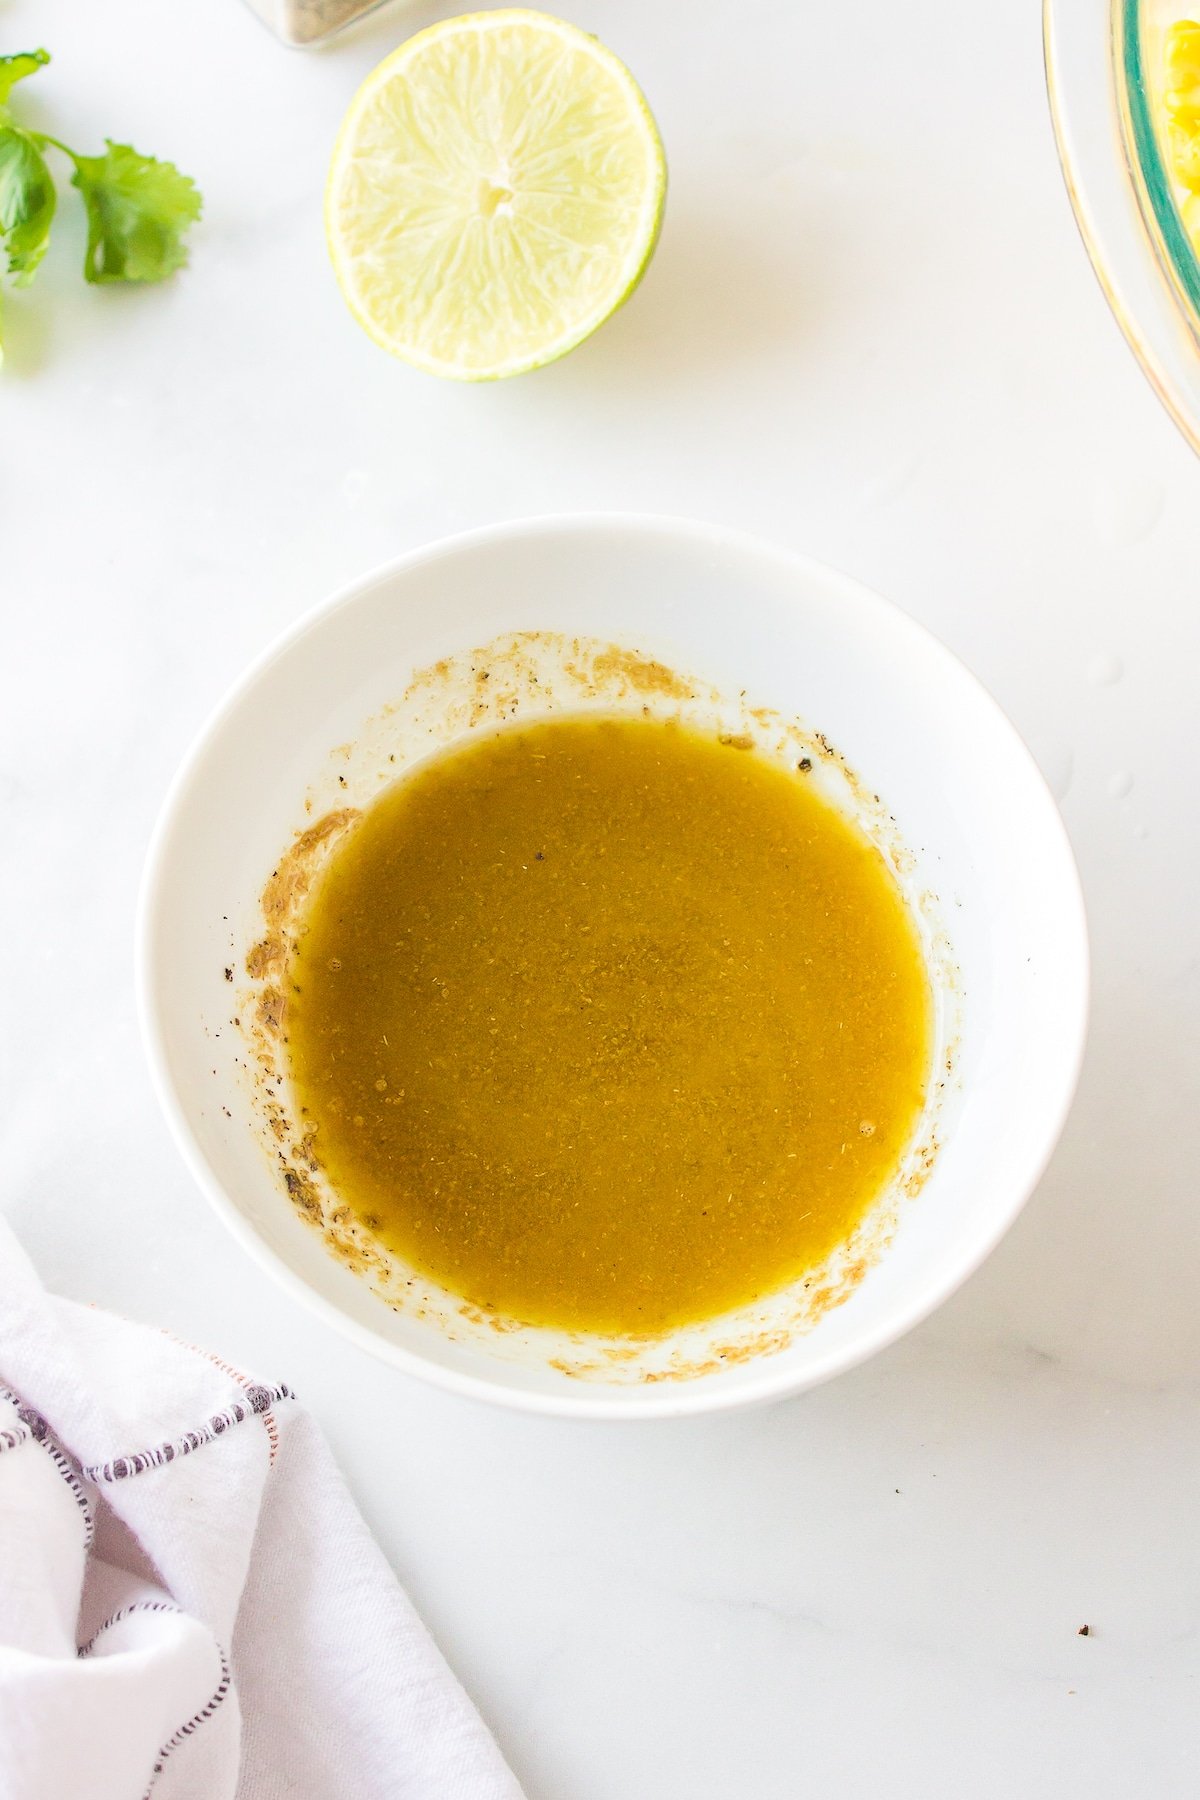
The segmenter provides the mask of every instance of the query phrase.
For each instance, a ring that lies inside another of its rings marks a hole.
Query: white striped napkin
[[[283,1384],[263,1384],[163,1334],[48,1295],[6,1226],[0,1223],[0,1790],[3,1800],[284,1800],[520,1800],[520,1790],[487,1731],[426,1633],[354,1507],[320,1432]]]

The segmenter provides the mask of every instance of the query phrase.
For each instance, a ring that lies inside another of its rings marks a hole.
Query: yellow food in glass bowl
[[[1163,101],[1165,116],[1164,148],[1168,171],[1176,187],[1181,216],[1194,244],[1200,249],[1200,22],[1184,19],[1172,24],[1165,34]]]

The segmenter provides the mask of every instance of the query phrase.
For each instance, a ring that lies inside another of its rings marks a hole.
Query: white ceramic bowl
[[[1031,1193],[1056,1142],[1075,1087],[1086,1029],[1086,927],[1073,857],[1052,799],[1018,736],[977,682],[942,646],[896,608],[829,569],[723,530],[649,517],[556,518],[508,525],[428,547],[367,578],[305,618],[247,674],[207,726],[173,786],[148,859],[139,927],[139,1002],[154,1081],[186,1161],[239,1242],[316,1313],[377,1356],[462,1393],[550,1413],[615,1417],[680,1415],[755,1402],[803,1389],[859,1362],[925,1317],[985,1258]],[[340,798],[363,799],[424,748],[465,728],[461,708],[428,738],[429,698],[403,700],[415,672],[517,630],[607,640],[658,658],[737,703],[739,695],[825,736],[861,779],[848,785],[835,758],[820,769],[892,857],[926,934],[936,975],[942,1090],[927,1133],[940,1141],[925,1178],[892,1195],[880,1253],[840,1303],[801,1323],[786,1294],[738,1339],[727,1321],[589,1368],[547,1332],[497,1332],[443,1304],[391,1307],[337,1258],[291,1204],[255,1120],[242,1038],[230,1025],[247,950],[261,932],[262,884],[300,826]]]

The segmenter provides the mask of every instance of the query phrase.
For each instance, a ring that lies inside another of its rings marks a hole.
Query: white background
[[[319,197],[335,123],[367,67],[435,10],[387,11],[325,54],[288,53],[234,0],[12,0],[0,10],[4,49],[47,43],[55,63],[19,93],[22,111],[87,150],[109,134],[180,162],[206,194],[191,269],[162,291],[84,290],[75,195],[65,192],[54,245],[32,292],[4,303],[9,362],[0,380],[2,1175],[6,1208],[52,1286],[171,1329],[296,1390],[324,1422],[368,1519],[535,1800],[795,1800],[799,1795],[1153,1800],[1197,1791],[1200,1650],[1200,1224],[1196,1146],[1200,1088],[1196,679],[1200,656],[1200,469],[1144,383],[1090,275],[1054,159],[1034,2],[562,0],[631,64],[661,121],[672,181],[663,240],[642,291],[589,346],[542,374],[489,388],[445,386],[388,361],[349,320],[326,264]],[[169,776],[203,717],[250,656],[329,590],[421,540],[512,515],[587,508],[672,511],[746,527],[845,567],[914,612],[979,673],[1025,733],[1062,803],[1089,895],[1095,958],[1094,1030],[1079,1103],[1051,1172],[1011,1236],[962,1294],[908,1340],[824,1390],[754,1415],[680,1424],[581,1426],[504,1416],[421,1388],[358,1355],[273,1289],[225,1235],[186,1176],[153,1105],[135,1029],[131,928],[144,846]]]

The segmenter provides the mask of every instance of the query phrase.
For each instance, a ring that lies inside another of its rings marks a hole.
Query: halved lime
[[[354,315],[382,347],[432,373],[467,380],[492,379],[537,368],[580,344],[631,294],[647,266],[660,229],[667,182],[662,145],[646,100],[624,65],[596,40],[561,20],[535,11],[508,9],[450,19],[414,36],[373,70],[350,104],[335,147],[326,196],[327,231],[335,272]]]

